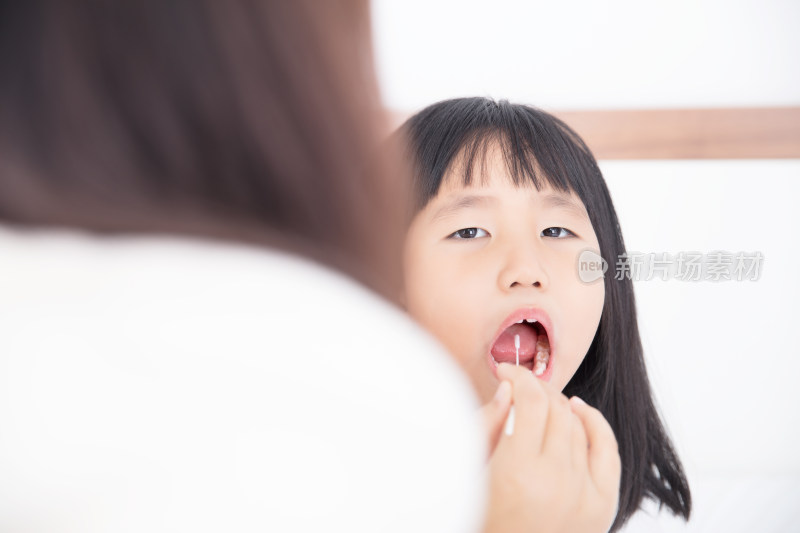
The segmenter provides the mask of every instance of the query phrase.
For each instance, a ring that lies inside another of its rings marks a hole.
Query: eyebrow
[[[551,193],[544,196],[542,202],[545,207],[567,210],[577,216],[583,218],[588,221],[589,220],[587,211],[581,203],[577,202],[570,197],[562,194]]]
[[[449,216],[462,209],[489,205],[497,203],[497,199],[490,196],[470,195],[458,196],[446,203],[434,212],[431,219],[435,221]]]
[[[497,203],[497,199],[491,196],[477,195],[467,195],[456,197],[446,203],[434,212],[432,216],[433,221],[439,220],[450,216],[463,209],[475,207],[481,207]],[[543,208],[562,209],[570,212],[574,215],[589,221],[588,214],[582,204],[565,195],[556,193],[546,194],[542,199]]]

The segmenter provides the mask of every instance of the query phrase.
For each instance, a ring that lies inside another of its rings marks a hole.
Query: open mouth
[[[513,323],[500,333],[491,348],[491,356],[495,364],[503,362],[513,364],[518,363],[532,371],[538,377],[543,377],[550,364],[550,344],[547,331],[538,320],[530,318],[525,318]]]

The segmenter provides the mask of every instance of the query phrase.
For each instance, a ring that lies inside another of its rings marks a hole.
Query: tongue
[[[503,332],[492,347],[491,352],[494,359],[498,362],[504,362],[514,364],[516,361],[516,351],[514,339],[515,335],[519,335],[520,341],[520,346],[519,353],[520,363],[529,361],[533,359],[535,355],[538,336],[537,332],[532,325],[522,323],[512,325]]]

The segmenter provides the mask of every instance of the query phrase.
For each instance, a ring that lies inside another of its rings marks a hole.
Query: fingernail
[[[511,391],[511,384],[507,381],[502,381],[498,388],[494,397],[495,403],[502,404],[506,402],[509,399]]]
[[[515,411],[514,406],[511,406],[510,410],[505,423],[504,427],[504,431],[505,435],[509,436],[513,435],[515,422]]]
[[[585,405],[585,403],[580,397],[576,396],[573,396],[569,399],[580,405]]]

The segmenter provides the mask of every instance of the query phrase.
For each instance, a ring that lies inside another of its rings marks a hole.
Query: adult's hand
[[[496,447],[510,410],[512,395],[512,387],[510,382],[504,380],[500,384],[492,400],[480,408],[480,415],[487,432],[488,452],[488,459],[492,456]]]
[[[502,363],[498,367],[498,376],[511,384],[515,416],[514,432],[510,436],[497,430],[497,441],[489,462],[489,503],[484,531],[488,533],[572,532],[579,533],[598,533],[608,531],[616,514],[621,469],[616,440],[610,427],[600,412],[576,398],[569,400],[557,390],[534,376],[528,369]]]

